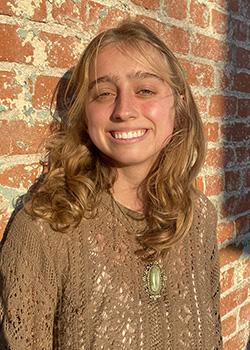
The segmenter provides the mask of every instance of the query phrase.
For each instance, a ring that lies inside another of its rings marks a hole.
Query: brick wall
[[[96,1],[86,0],[1,0],[0,31],[0,126],[0,216],[1,220],[0,229],[2,234],[12,211],[12,200],[24,193],[41,171],[39,161],[43,152],[42,142],[49,133],[50,116],[49,111],[50,98],[58,80],[70,66],[74,65],[83,48],[96,33],[108,26],[115,25],[118,20],[131,17],[149,24],[177,55],[187,74],[205,123],[209,143],[206,163],[197,182],[199,188],[205,192],[217,207],[219,217],[218,235],[221,263],[221,282],[222,290],[221,309],[223,325],[224,350],[246,349],[249,338],[250,298],[250,139],[250,0],[128,0],[124,1],[102,0]]]

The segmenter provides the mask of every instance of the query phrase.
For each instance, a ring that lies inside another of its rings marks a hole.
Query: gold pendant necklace
[[[165,275],[164,271],[161,264],[157,261],[155,261],[146,265],[142,279],[145,289],[151,299],[156,300],[161,297],[162,293],[163,290],[165,286],[165,282],[167,278]],[[114,205],[115,204],[129,225],[136,234],[136,231],[126,214],[118,202],[116,201],[111,193],[109,193],[111,197],[112,201],[112,204]],[[112,206],[113,212],[113,216],[114,214],[114,207],[115,206]]]

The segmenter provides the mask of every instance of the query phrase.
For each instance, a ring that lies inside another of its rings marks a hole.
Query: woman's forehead
[[[119,42],[117,43],[113,43],[106,46],[102,48],[97,52],[95,57],[92,61],[90,65],[90,70],[96,71],[98,60],[100,63],[100,60],[108,50],[109,52],[113,49],[113,53],[117,50],[119,52],[126,57],[158,74],[161,73],[160,75],[165,76],[169,70],[168,65],[166,59],[162,53],[157,49],[148,43],[132,43],[134,44],[129,43],[127,44],[123,42]],[[110,57],[107,58],[114,60],[116,59],[116,55],[114,54]]]

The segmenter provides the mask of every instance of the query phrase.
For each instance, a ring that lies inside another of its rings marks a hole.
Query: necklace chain
[[[162,292],[164,288],[166,279],[167,279],[164,273],[164,271],[161,265],[157,260],[146,265],[142,279],[142,281],[146,291],[151,299],[156,300],[161,297]],[[136,232],[136,231],[131,222],[119,203],[115,200],[112,194],[110,192],[111,200],[112,198],[112,202],[113,216],[114,214],[114,205],[117,205],[116,206],[126,220],[130,227],[131,227],[132,231]],[[114,248],[115,252],[117,249],[117,245],[115,237],[116,237],[114,230],[113,231]]]
[[[120,204],[116,201],[111,193],[110,193],[112,201],[112,203],[116,205],[116,206],[119,210],[123,216],[126,220],[129,225],[133,231],[137,232],[133,226],[127,215],[122,208]],[[114,205],[113,207],[113,212],[114,210]]]

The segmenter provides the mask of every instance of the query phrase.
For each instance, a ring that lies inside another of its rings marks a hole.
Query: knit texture
[[[222,349],[219,303],[219,264],[216,235],[216,213],[212,203],[200,192],[195,199],[195,213],[192,228],[182,241],[173,247],[162,263],[166,278],[165,286],[161,297],[156,300],[151,299],[147,293],[142,279],[147,263],[141,261],[134,253],[139,247],[131,228],[131,224],[138,231],[146,225],[146,219],[141,215],[123,207],[121,211],[112,201],[109,195],[105,193],[100,204],[97,215],[93,219],[85,220],[70,234],[63,234],[52,230],[49,225],[33,219],[22,209],[16,216],[4,244],[1,255],[1,283],[2,287],[0,299],[0,342],[2,350],[49,350],[53,349],[68,350],[98,349],[149,350],[209,350]]]

